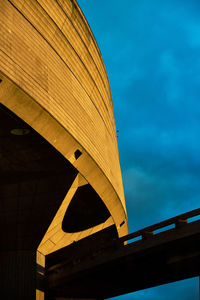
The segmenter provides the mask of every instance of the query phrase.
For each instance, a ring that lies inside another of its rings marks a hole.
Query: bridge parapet
[[[200,216],[200,209],[196,209],[191,211],[168,219],[158,223],[152,225],[145,228],[132,233],[118,239],[117,243],[123,243],[139,237],[144,238],[148,237],[146,236],[151,237],[161,232],[161,230],[164,231],[171,230],[169,229],[175,228],[177,229],[185,225],[187,225],[188,221],[192,223],[192,218],[199,216]]]
[[[53,295],[60,296],[94,297],[102,297],[103,299],[143,289],[192,277],[199,275],[200,253],[200,221],[197,216],[200,216],[200,208],[181,215],[180,215],[150,226],[121,238],[115,239],[92,249],[86,256],[82,256],[79,260],[66,260],[64,254],[62,260],[56,265],[56,252],[50,255],[54,255],[54,264],[47,268],[46,275],[47,288]],[[134,241],[127,243],[133,239]],[[98,244],[98,237],[96,243]]]

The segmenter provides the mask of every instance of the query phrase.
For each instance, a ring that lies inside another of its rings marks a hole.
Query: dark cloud
[[[79,0],[99,44],[108,73],[111,86],[115,112],[116,123],[119,134],[118,142],[130,231],[133,231],[160,221],[199,207],[200,200],[200,140],[199,136],[200,128],[200,103],[199,99],[200,91],[200,18],[200,0],[129,0],[125,1],[103,0],[99,1],[89,0]],[[173,299],[182,300],[198,300],[196,279],[191,279],[183,282],[175,283],[121,297],[120,299],[149,300],[169,300]]]
[[[141,291],[126,295],[126,296],[123,297],[127,300],[173,300],[177,299],[186,300],[194,300],[198,299],[198,280],[196,279],[189,279],[182,282],[177,282],[170,284],[168,284],[154,288]],[[111,299],[119,300],[123,299],[122,296],[120,297],[116,297]],[[171,293],[168,293],[170,289]]]

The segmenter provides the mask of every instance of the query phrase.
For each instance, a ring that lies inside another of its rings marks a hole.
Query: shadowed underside
[[[20,249],[36,249],[74,180],[78,172],[64,157],[33,129],[4,106],[0,105],[0,159],[1,180],[0,184],[1,188],[0,192],[1,196],[0,223],[1,228],[4,227],[3,236],[5,236],[0,238],[3,242],[1,249],[7,250]],[[65,215],[62,225],[63,231],[68,232],[76,232],[84,230],[105,222],[109,218],[110,214],[98,195],[88,184],[78,188],[71,201]]]
[[[87,185],[78,188],[71,201],[69,205],[63,220],[62,227],[63,231],[68,232],[78,232],[82,230],[85,230],[92,227],[105,222],[110,216],[109,212],[100,198],[97,193],[93,190],[91,186]]]

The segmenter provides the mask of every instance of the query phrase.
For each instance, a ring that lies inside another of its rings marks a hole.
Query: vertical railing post
[[[180,218],[176,220],[175,223],[175,228],[181,228],[186,225],[187,225],[187,219],[184,219]]]
[[[153,231],[146,231],[142,233],[142,239],[145,240],[149,239],[150,238],[153,236]]]

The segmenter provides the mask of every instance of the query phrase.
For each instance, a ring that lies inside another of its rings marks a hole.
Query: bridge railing
[[[200,209],[196,209],[191,211],[152,225],[122,237],[108,242],[100,247],[96,249],[92,252],[87,257],[84,255],[78,259],[67,260],[63,260],[61,263],[51,267],[48,270],[48,272],[52,272],[56,269],[62,268],[66,268],[66,267],[70,268],[73,266],[81,265],[81,263],[84,263],[89,260],[93,260],[95,257],[99,257],[103,253],[108,253],[118,249],[125,245],[128,241],[132,240],[129,245],[140,240],[144,241],[160,233],[160,232],[166,232],[172,228],[172,225],[175,230],[181,228],[189,223],[195,222],[195,220],[190,220],[193,218],[200,215]]]
[[[146,239],[153,236],[154,235],[160,233],[161,230],[164,231],[170,230],[172,225],[176,229],[180,228],[183,226],[187,225],[187,224],[190,219],[200,215],[200,209],[196,209],[191,211],[177,216],[166,220],[147,227],[122,237],[117,240],[117,243],[121,244],[128,241],[136,238],[141,237],[141,239]],[[156,234],[156,231],[160,231],[158,232]]]

